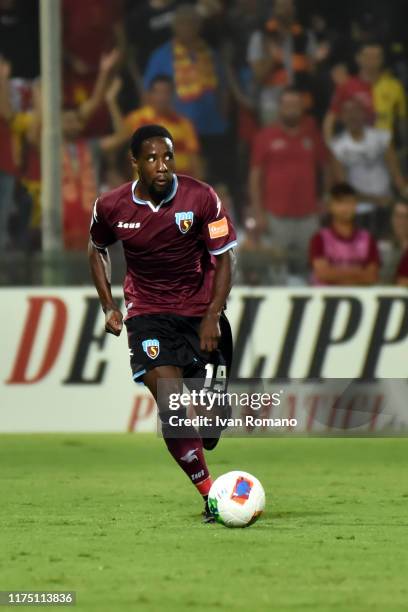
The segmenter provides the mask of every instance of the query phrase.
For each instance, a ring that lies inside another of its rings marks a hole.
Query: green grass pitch
[[[152,435],[0,435],[0,590],[76,590],[78,602],[74,610],[99,612],[213,610],[257,611],[261,610],[327,612],[403,611],[408,609],[408,439],[352,439],[289,438],[272,439],[224,439],[208,459],[214,477],[237,467],[254,473],[264,485],[267,498],[266,514],[256,524],[245,530],[201,524],[202,503],[198,495],[166,450],[163,441]]]

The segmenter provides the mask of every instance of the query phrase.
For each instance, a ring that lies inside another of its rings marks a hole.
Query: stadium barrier
[[[324,382],[333,379],[353,380],[362,378],[373,387],[362,400],[372,407],[372,417],[366,422],[369,430],[386,426],[400,430],[408,426],[407,410],[408,344],[408,295],[405,289],[379,287],[363,289],[343,288],[254,288],[238,287],[232,291],[227,310],[235,340],[235,355],[232,375],[237,378],[275,379],[288,398],[281,406],[282,413],[293,417],[299,409],[304,412],[299,424],[299,431],[321,431],[331,424],[322,422],[318,401],[329,401]],[[3,326],[1,355],[0,432],[87,432],[154,431],[156,427],[155,404],[143,386],[133,383],[129,366],[126,334],[116,338],[104,332],[104,317],[94,290],[90,287],[75,288],[5,288],[0,290]],[[384,420],[378,419],[380,395],[384,392],[378,390],[378,379],[398,379],[392,388],[391,414]],[[121,300],[121,288],[115,288],[114,294]],[[336,416],[330,411],[332,425],[336,423]]]

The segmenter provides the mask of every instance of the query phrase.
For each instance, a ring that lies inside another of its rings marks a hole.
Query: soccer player
[[[139,178],[96,199],[90,233],[89,256],[91,271],[105,317],[105,330],[117,336],[121,333],[123,322],[122,314],[111,293],[108,247],[117,241],[122,241],[128,270],[124,282],[124,294],[127,313],[125,318],[133,379],[146,385],[156,400],[162,425],[162,433],[169,451],[205,499],[204,522],[212,522],[212,516],[208,508],[207,499],[212,482],[203,451],[214,448],[221,434],[221,428],[199,431],[183,422],[187,408],[180,407],[177,411],[177,422],[172,418],[176,413],[170,409],[170,394],[182,392],[183,378],[209,384],[224,385],[232,357],[232,344],[230,328],[223,311],[232,283],[233,250],[237,243],[234,228],[216,193],[210,186],[185,175],[176,175],[173,138],[166,128],[156,125],[148,125],[138,129],[131,138],[131,153]]]

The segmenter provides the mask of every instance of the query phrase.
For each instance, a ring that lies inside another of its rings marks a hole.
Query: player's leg
[[[162,428],[162,434],[168,449],[170,453],[181,468],[186,474],[202,496],[206,505],[205,512],[207,511],[207,498],[212,482],[210,474],[205,460],[202,441],[195,427],[183,424],[181,419],[186,418],[186,408],[179,408],[175,411],[170,409],[170,395],[175,394],[181,394],[183,389],[181,368],[174,366],[167,366],[163,365],[152,369],[143,376],[143,382],[148,387],[155,399],[158,407]],[[170,417],[178,417],[176,424]],[[208,511],[208,518],[212,517]]]
[[[218,349],[210,353],[203,353],[200,349],[200,341],[197,333],[198,323],[194,324],[196,334],[188,334],[188,339],[197,357],[195,364],[189,368],[185,369],[186,384],[190,390],[199,391],[204,388],[208,394],[215,394],[214,400],[210,415],[203,406],[204,413],[212,417],[211,425],[198,428],[205,450],[213,450],[217,445],[223,431],[228,425],[215,425],[217,416],[220,422],[226,423],[231,415],[231,409],[229,404],[226,400],[226,394],[228,387],[228,380],[232,363],[233,349],[232,333],[228,319],[223,312],[220,318],[220,324],[221,336]]]

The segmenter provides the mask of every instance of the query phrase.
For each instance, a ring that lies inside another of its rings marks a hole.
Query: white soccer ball
[[[217,478],[212,485],[208,497],[208,506],[218,522],[228,527],[246,527],[254,523],[263,512],[265,505],[265,492],[259,480],[247,472],[241,471],[231,471]]]

